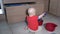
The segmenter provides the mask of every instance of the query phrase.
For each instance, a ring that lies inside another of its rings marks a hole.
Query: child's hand
[[[42,14],[38,16],[38,19],[40,19],[44,16],[46,12],[42,13]]]

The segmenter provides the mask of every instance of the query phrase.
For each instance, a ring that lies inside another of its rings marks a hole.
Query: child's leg
[[[28,25],[26,18],[25,17],[25,22],[26,24],[24,29],[27,30],[29,28],[27,27]]]

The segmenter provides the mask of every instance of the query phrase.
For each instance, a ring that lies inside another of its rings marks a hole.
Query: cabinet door
[[[50,0],[50,5],[49,12],[52,14],[57,15],[57,0]]]
[[[58,0],[58,4],[57,7],[58,5],[57,10],[57,16],[60,16],[60,0]]]

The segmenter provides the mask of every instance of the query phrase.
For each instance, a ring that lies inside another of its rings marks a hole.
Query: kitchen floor
[[[23,22],[12,24],[8,24],[4,21],[2,22],[0,22],[0,34],[32,34],[28,32],[30,31],[24,29],[26,25],[26,24],[27,23]],[[43,24],[47,23],[48,22],[52,22],[58,25],[58,27],[56,27],[55,31],[53,33],[54,34],[60,34],[60,18],[58,17],[53,16],[49,14],[45,14],[47,15],[44,17],[43,16],[44,23]],[[48,32],[43,26],[42,29],[42,30],[35,33],[36,34],[52,34],[52,33]]]

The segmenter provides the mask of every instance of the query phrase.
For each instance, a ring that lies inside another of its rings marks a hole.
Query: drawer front
[[[26,16],[26,8],[27,10],[26,6],[17,6],[13,7],[6,7],[6,11],[7,15],[8,23],[16,23],[22,21],[24,21]]]
[[[6,7],[7,15],[25,15],[26,13],[26,11],[27,7],[25,6],[17,6],[13,7]]]

